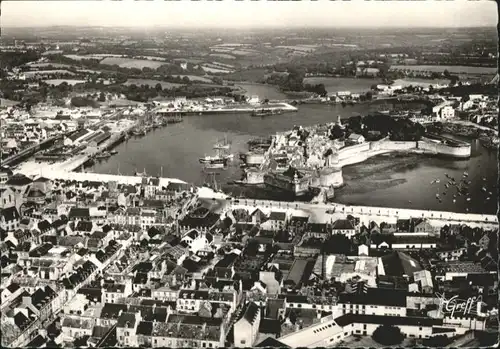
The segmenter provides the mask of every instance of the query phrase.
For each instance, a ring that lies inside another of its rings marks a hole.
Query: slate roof
[[[290,346],[286,345],[278,340],[272,337],[267,337],[267,338],[263,340],[263,341],[256,345],[256,347],[263,347],[286,348],[290,348]]]
[[[72,207],[68,215],[69,218],[79,218],[79,219],[91,217],[90,216],[89,208],[82,208]]]
[[[7,180],[6,185],[11,186],[23,186],[31,184],[33,181],[29,178],[24,175],[20,174],[16,174],[12,176]]]
[[[335,230],[354,230],[354,225],[353,227],[352,222],[346,219],[339,219],[333,223],[332,229]]]
[[[356,314],[351,313],[340,316],[334,320],[338,325],[342,327],[355,323],[367,323],[384,325],[403,326],[429,326],[427,327],[443,325],[443,319],[434,318],[426,317],[410,317],[390,316],[370,315]]]
[[[276,319],[262,318],[259,325],[259,333],[268,334],[273,334],[279,337],[281,333],[281,325],[280,321]]]
[[[247,307],[244,313],[243,318],[251,324],[254,324],[255,320],[256,321],[259,310],[259,308],[254,302],[250,302]]]
[[[4,218],[6,222],[10,222],[21,219],[20,218],[20,215],[16,207],[12,206],[12,207],[5,208],[0,210],[0,216],[4,217]]]
[[[419,263],[419,262],[412,258],[406,254],[398,251],[395,251],[391,253],[382,257],[381,257],[385,272],[385,275],[395,276],[412,275],[416,271],[422,270],[422,268]]]
[[[345,304],[377,305],[393,306],[400,307],[406,307],[407,303],[407,290],[398,290],[375,288],[368,288],[366,293],[352,294],[339,294],[338,298],[338,303]]]

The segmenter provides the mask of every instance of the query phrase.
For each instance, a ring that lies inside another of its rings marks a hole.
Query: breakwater
[[[226,199],[231,209],[246,207],[251,207],[260,208],[268,210],[301,210],[315,213],[316,220],[326,222],[330,222],[335,215],[345,215],[362,216],[366,218],[382,221],[390,222],[394,222],[399,219],[421,218],[435,221],[439,221],[442,225],[447,224],[478,224],[482,226],[494,227],[498,227],[498,218],[494,215],[460,213],[444,211],[424,210],[397,208],[366,206],[355,206],[332,203],[324,204],[316,204],[300,202],[293,202],[231,198],[230,201]],[[210,196],[208,192],[204,192],[205,198]],[[327,210],[333,214],[326,214]]]

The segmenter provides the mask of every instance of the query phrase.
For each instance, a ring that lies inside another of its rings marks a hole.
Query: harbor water
[[[277,132],[289,130],[295,125],[305,126],[336,121],[338,114],[344,119],[357,114],[364,115],[371,111],[371,106],[364,104],[351,106],[310,104],[298,106],[300,111],[261,118],[252,117],[248,114],[234,114],[187,116],[182,123],[169,125],[152,131],[145,136],[131,139],[117,146],[118,154],[96,163],[92,170],[99,173],[131,175],[145,170],[148,175],[178,178],[198,185],[215,180],[235,196],[255,194],[255,189],[223,185],[229,181],[242,179],[242,171],[239,165],[238,153],[247,151],[247,140],[256,137],[265,137]],[[466,160],[456,160],[417,155],[392,154],[374,157],[365,162],[343,168],[345,186],[335,191],[335,202],[357,205],[366,205],[439,210],[491,214],[496,213],[497,153],[482,147],[478,141],[472,140],[472,157]],[[235,155],[227,170],[219,171],[213,176],[204,172],[198,159],[207,155],[215,155],[213,144],[225,137],[232,142],[231,151]],[[470,200],[463,196],[454,199],[455,188],[448,188],[445,195],[446,173],[458,181],[462,178],[464,171],[468,172]],[[273,200],[272,194],[261,190],[259,195]],[[440,183],[430,184],[436,179],[440,179]],[[440,193],[441,202],[435,198]]]

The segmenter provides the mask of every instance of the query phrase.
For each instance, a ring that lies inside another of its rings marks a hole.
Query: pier
[[[6,159],[2,160],[2,165],[5,166],[15,165],[29,157],[35,154],[39,150],[44,148],[49,147],[58,140],[63,138],[63,135],[59,135],[54,137],[49,138],[39,143],[29,147],[10,157]]]
[[[183,116],[190,115],[203,115],[235,113],[251,113],[255,110],[260,110],[262,109],[274,111],[293,112],[299,111],[297,108],[285,102],[276,102],[278,103],[258,104],[243,104],[229,107],[209,108],[211,109],[193,107],[187,108],[168,108],[160,107],[152,111],[158,115],[179,115]]]

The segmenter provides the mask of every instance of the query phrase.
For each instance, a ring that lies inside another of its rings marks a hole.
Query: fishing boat
[[[271,115],[278,115],[283,113],[284,112],[280,109],[262,109],[260,110],[254,109],[251,114],[251,116],[256,117],[263,117]]]
[[[117,150],[112,150],[108,152],[112,155],[114,155],[118,154],[118,151]]]
[[[146,135],[146,129],[144,128],[139,128],[141,129],[133,130],[132,133],[134,136],[142,136]]]
[[[95,158],[100,160],[102,159],[106,159],[110,157],[111,157],[112,154],[108,152],[102,152],[104,153],[97,154],[95,157]]]
[[[218,149],[229,150],[231,145],[229,141],[228,143],[227,136],[224,136],[226,137],[222,140],[218,140],[216,144],[214,145],[214,149]]]
[[[206,156],[203,158],[199,158],[199,162],[205,165],[205,168],[213,169],[218,168],[223,168],[227,165],[228,159],[226,159],[217,155],[218,156]]]
[[[487,192],[487,189],[484,187],[482,187],[482,190],[483,192]]]
[[[141,174],[141,172],[137,172],[137,170],[134,174],[134,176],[143,177],[147,177],[147,174],[145,168],[144,170]]]

